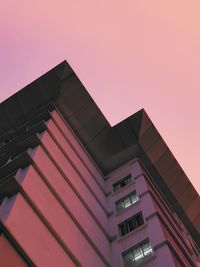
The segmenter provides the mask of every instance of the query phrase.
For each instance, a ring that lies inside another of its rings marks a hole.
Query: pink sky
[[[39,0],[1,0],[0,8],[0,102],[11,95],[65,59],[67,60],[112,125],[113,125],[144,107],[198,192],[200,193],[200,164],[199,160],[200,148],[199,134],[200,130],[200,37],[200,0],[170,0],[165,1],[155,0],[128,0],[124,1],[112,0],[91,0],[77,1],[59,0],[55,1]]]

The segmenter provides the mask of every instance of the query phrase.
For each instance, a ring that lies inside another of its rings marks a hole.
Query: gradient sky
[[[168,0],[164,1],[158,0],[102,0],[98,1],[90,0],[79,1],[59,0],[55,1],[39,0],[0,0],[0,101],[5,99],[65,59],[68,61],[112,126],[144,107],[150,117],[196,189],[200,194],[200,163],[199,159],[200,149],[200,104],[200,0]]]

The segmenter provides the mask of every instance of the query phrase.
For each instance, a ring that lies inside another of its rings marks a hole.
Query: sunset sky
[[[162,0],[99,0],[70,1],[66,0],[0,0],[0,101],[2,101],[62,61],[66,59],[72,67],[112,126],[142,108],[146,110],[152,120],[187,175],[200,194],[200,80],[200,0]]]

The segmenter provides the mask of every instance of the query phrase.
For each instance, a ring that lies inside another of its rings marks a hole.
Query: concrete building
[[[42,267],[69,267],[73,266],[94,267],[129,267],[134,266],[157,267],[182,267],[197,266],[200,261],[200,199],[197,193],[144,110],[141,110],[112,128],[68,64],[64,62],[47,73],[5,101],[0,106],[0,267],[9,267],[35,266]]]

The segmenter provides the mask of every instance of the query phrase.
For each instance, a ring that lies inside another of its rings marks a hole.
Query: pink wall
[[[20,193],[15,197],[11,198],[5,202],[4,207],[4,213],[8,209],[11,204],[13,205],[12,209],[9,213],[9,216],[3,222],[5,226],[29,256],[36,266],[65,266],[74,267],[76,266],[64,251],[59,245],[39,218],[24,199]]]
[[[87,159],[86,155],[85,154],[83,158],[80,158],[74,149],[70,144],[64,137],[65,137],[52,120],[50,120],[47,124],[50,135],[53,136],[54,139],[57,144],[62,151],[69,160],[72,165],[82,179],[90,189],[90,191],[95,191],[95,196],[103,205],[105,209],[106,205],[106,198],[104,190],[106,190],[103,188],[105,187],[98,185],[103,183],[104,181],[103,176],[99,177],[99,174],[98,177],[91,175],[91,172],[89,172],[84,163]],[[77,144],[76,147],[78,146],[79,149],[80,145]]]
[[[44,145],[47,149],[47,150],[50,154],[63,175],[69,181],[73,184],[73,187],[77,189],[83,200],[84,200],[88,203],[89,207],[97,217],[97,213],[101,221],[102,225],[106,228],[108,224],[107,217],[106,213],[99,201],[96,200],[93,195],[95,191],[91,192],[83,181],[79,175],[65,156],[61,151],[47,132],[45,132],[41,140]]]
[[[56,198],[48,188],[34,169],[30,167],[27,172],[24,180],[22,184],[24,190],[28,196],[37,208],[46,221],[59,237],[66,245],[73,255],[78,259],[82,266],[91,266],[95,265],[101,267],[103,263],[85,237],[72,219],[61,204],[60,204]],[[103,246],[99,245],[100,249],[104,248],[105,257],[109,257],[109,252],[108,241],[107,244],[104,240]],[[95,231],[91,236],[94,237],[94,234],[99,235],[100,241],[102,241],[102,236],[96,231],[95,226],[94,222],[91,224],[89,220],[88,221],[88,227],[93,227],[92,231]],[[80,213],[83,215],[79,221],[80,225],[84,219],[88,219],[84,217],[84,213]],[[73,197],[67,205],[73,205]],[[87,253],[83,252],[87,250]]]
[[[2,267],[11,267],[15,266],[20,267],[27,267],[28,265],[24,262],[20,256],[16,251],[2,233],[0,236],[0,263]]]
[[[69,211],[69,214],[72,213],[76,220],[77,220],[81,227],[99,249],[104,256],[109,259],[109,244],[106,236],[102,229],[108,232],[108,229],[102,224],[101,226],[101,218],[96,214],[91,213],[87,210],[86,206],[92,206],[93,202],[88,203],[85,199],[81,200],[76,193],[58,171],[49,159],[42,149],[39,148],[36,153],[33,159],[40,171],[44,178],[63,204],[65,208]],[[93,216],[96,215],[97,221],[96,221]],[[79,193],[82,189],[77,188]]]

